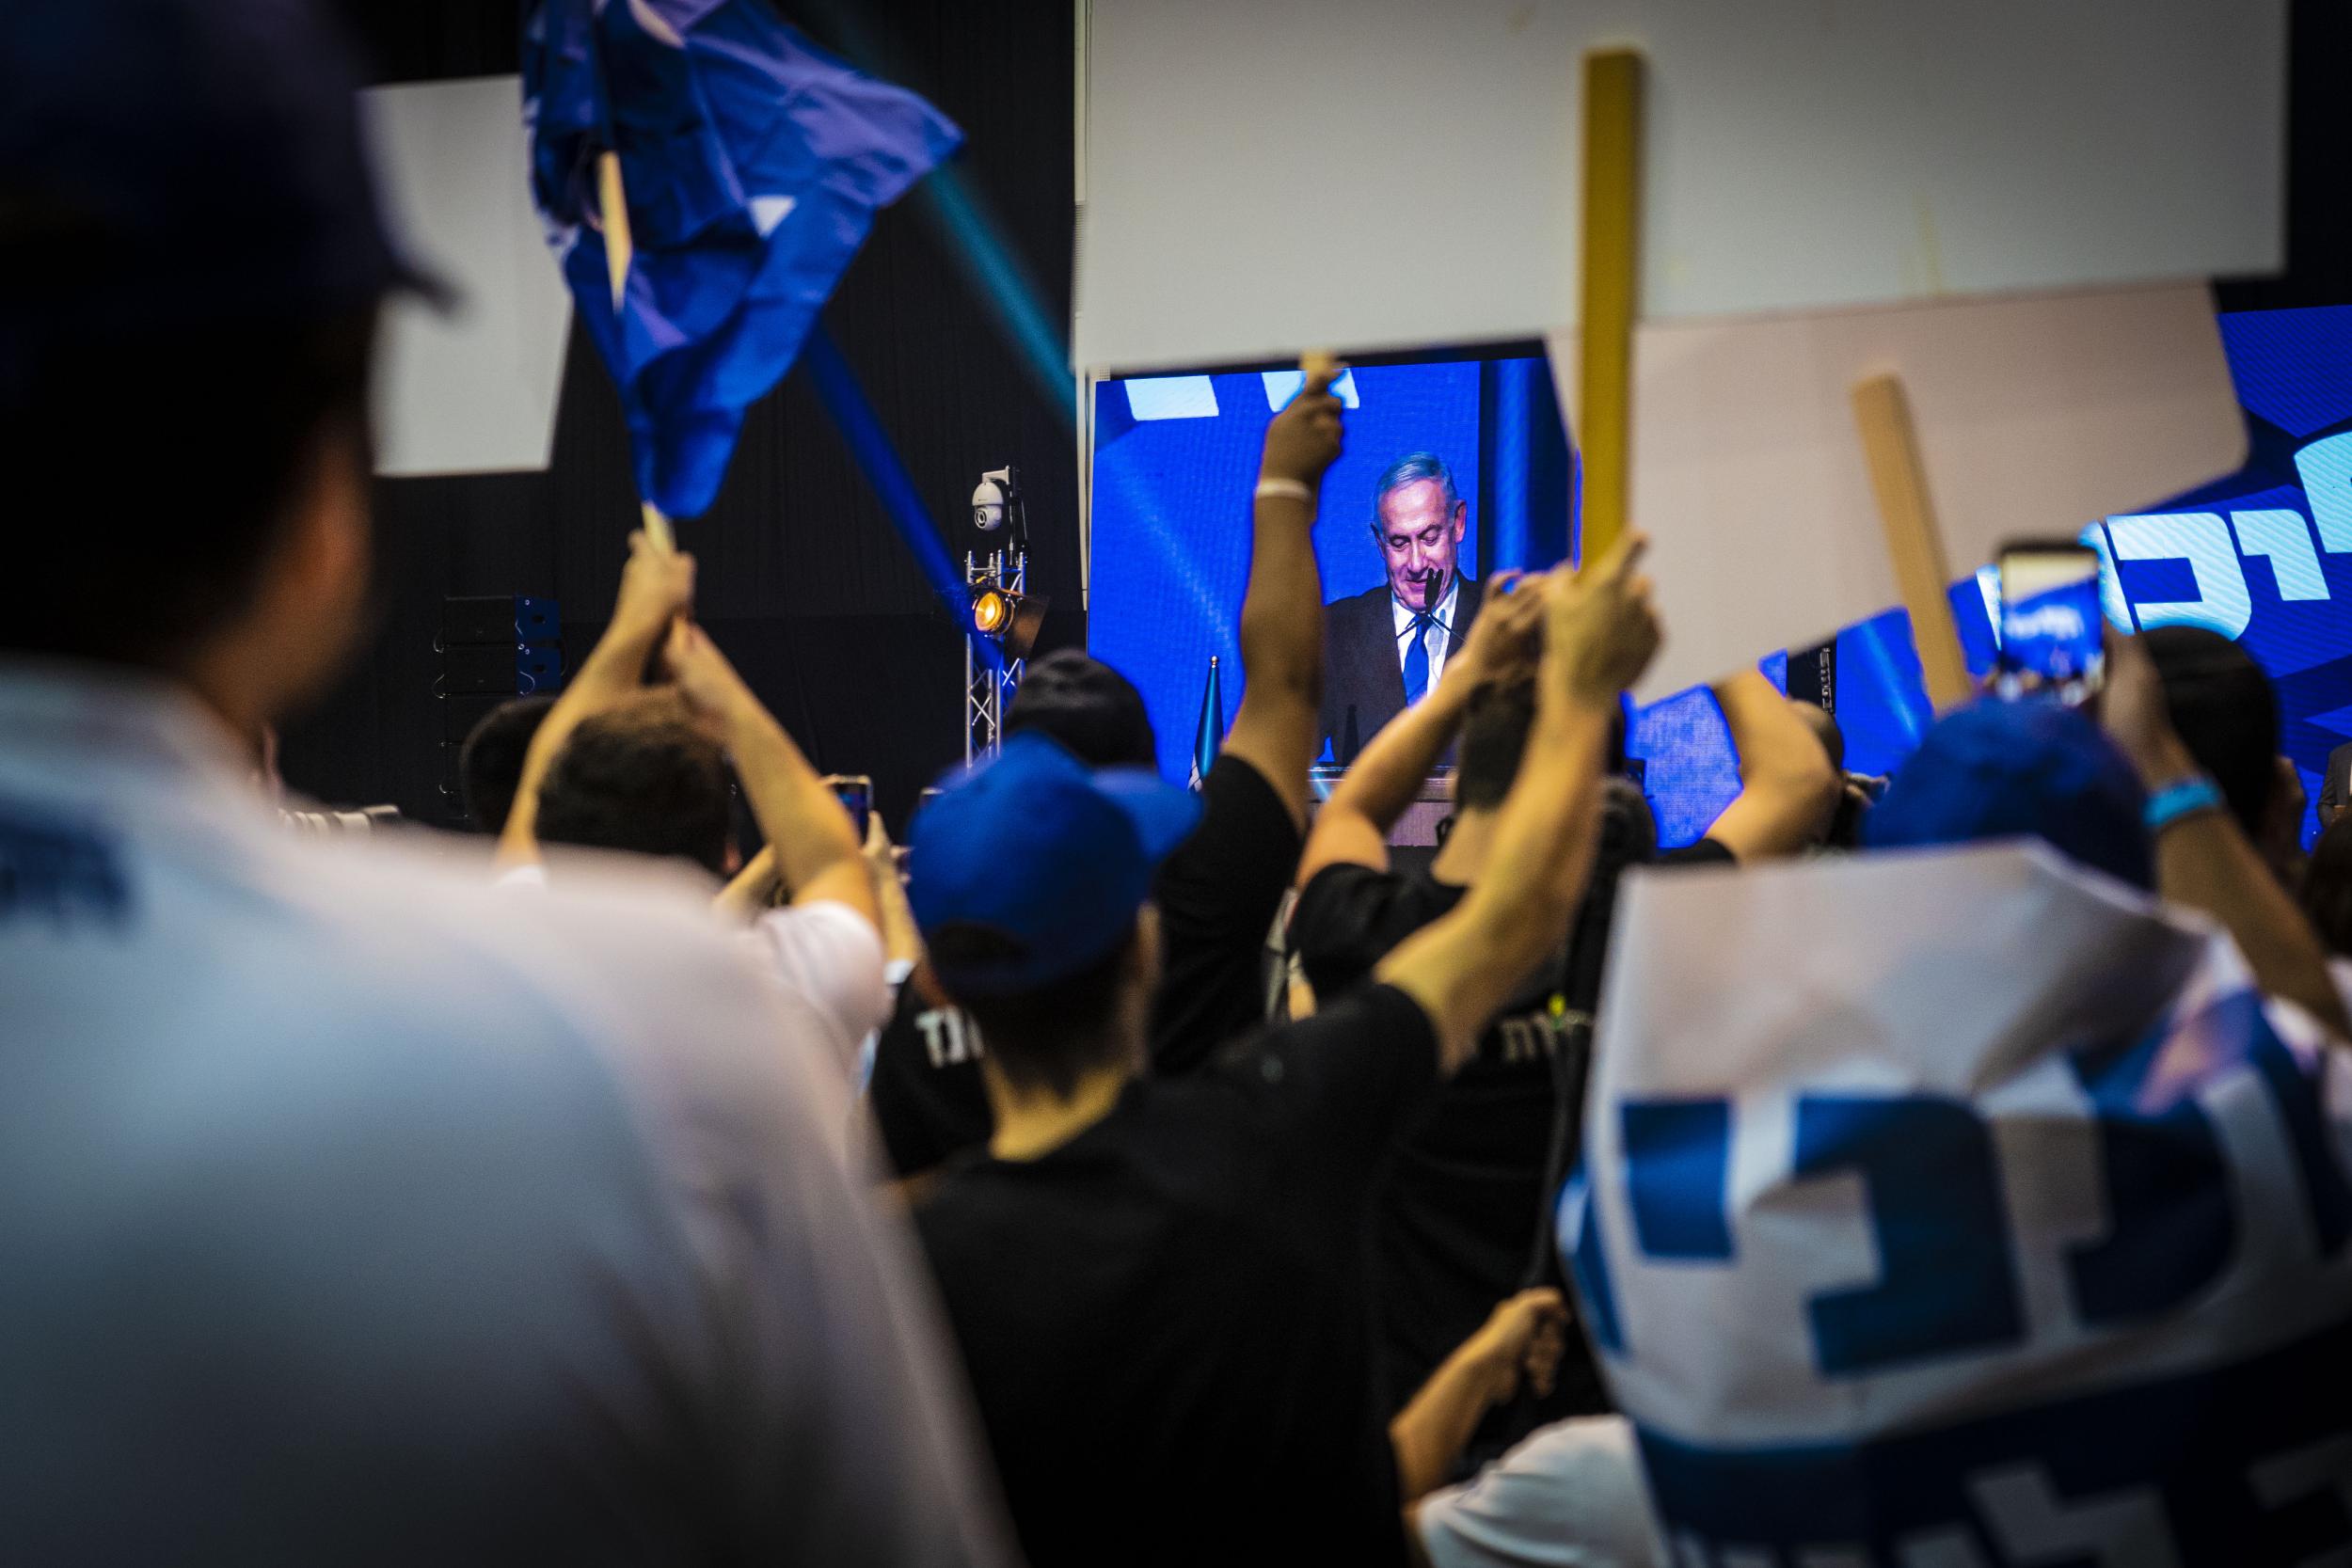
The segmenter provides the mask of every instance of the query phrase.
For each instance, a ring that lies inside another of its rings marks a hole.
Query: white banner
[[[1586,1174],[1563,1203],[1562,1235],[1613,1389],[1633,1423],[1677,1568],[2229,1564],[2344,1562],[2352,1541],[2352,1053],[2323,1046],[2307,1019],[2262,1006],[2228,940],[2035,847],[1997,846],[1746,870],[1638,873],[1621,901],[1588,1101]]]

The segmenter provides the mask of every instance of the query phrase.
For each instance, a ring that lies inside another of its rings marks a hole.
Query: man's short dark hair
[[[1442,488],[1449,515],[1460,499],[1453,471],[1443,459],[1434,452],[1422,451],[1408,453],[1397,459],[1381,474],[1374,488],[1372,526],[1376,533],[1384,528],[1380,510],[1389,494],[1406,485],[1426,481],[1438,481]]]
[[[529,746],[556,700],[552,696],[534,695],[503,702],[479,721],[466,738],[458,760],[463,803],[470,823],[480,832],[495,835],[503,831],[519,781]]]
[[[1458,748],[1454,802],[1460,810],[1490,810],[1501,807],[1519,771],[1535,709],[1534,682],[1524,680],[1503,685],[1490,684],[1480,687],[1470,698]]]
[[[2170,626],[2150,629],[2141,639],[2161,680],[2172,725],[2196,762],[2220,786],[2230,810],[2250,839],[2263,834],[2275,784],[2281,728],[2277,696],[2269,678],[2238,643],[2204,626]]]
[[[1068,1098],[1087,1071],[1115,1063],[1123,1046],[1114,1013],[1120,1001],[1121,974],[1136,939],[1134,931],[1106,957],[1084,970],[1031,991],[1011,996],[955,998],[978,1029],[988,1054],[1007,1082],[1021,1089]],[[989,927],[950,924],[926,934],[926,944],[939,963],[949,968],[1003,961],[1011,937]]]
[[[1459,811],[1498,810],[1506,799],[1521,767],[1535,711],[1536,692],[1533,679],[1482,686],[1471,695],[1457,749],[1454,802]],[[1603,767],[1611,776],[1622,775],[1627,769],[1625,712],[1621,702],[1611,725]]]
[[[247,323],[16,346],[0,353],[0,461],[14,485],[10,568],[0,576],[0,650],[169,669],[247,610],[317,452],[320,433],[340,419],[364,436],[374,320],[373,309],[322,325]]]
[[[691,860],[715,875],[723,875],[732,835],[730,774],[721,742],[675,691],[656,689],[586,720],[564,741],[542,786],[535,825],[539,841]]]
[[[1156,739],[1145,704],[1134,685],[1114,668],[1074,649],[1062,649],[1030,664],[1008,709],[1003,728],[1006,736],[1032,729],[1052,738],[1090,768],[1156,767]]]

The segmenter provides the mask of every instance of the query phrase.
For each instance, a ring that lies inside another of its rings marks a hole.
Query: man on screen
[[[1377,588],[1327,606],[1326,678],[1321,724],[1332,761],[1345,766],[1384,724],[1432,690],[1452,651],[1463,644],[1480,605],[1480,584],[1460,575],[1457,556],[1467,530],[1467,509],[1446,463],[1435,453],[1416,451],[1391,464],[1375,487],[1372,531],[1384,561],[1388,579]]]

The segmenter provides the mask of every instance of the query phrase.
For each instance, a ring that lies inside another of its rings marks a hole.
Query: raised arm
[[[1533,659],[1543,611],[1543,578],[1524,579],[1514,573],[1498,573],[1460,655],[1449,660],[1437,686],[1422,702],[1397,715],[1364,748],[1315,817],[1295,879],[1302,889],[1322,869],[1337,863],[1386,869],[1389,863],[1387,838],[1460,729],[1473,694],[1484,682],[1513,677]]]
[[[923,959],[925,949],[907,895],[898,854],[878,810],[869,814],[863,853],[877,903],[879,926],[888,961],[913,965]]]
[[[539,796],[547,772],[573,731],[585,720],[627,698],[641,689],[644,670],[673,623],[691,608],[695,562],[690,555],[654,546],[642,531],[629,535],[630,555],[622,576],[614,611],[602,636],[545,718],[528,748],[510,814],[501,835],[498,856],[501,864],[529,864],[540,858],[534,825]]]
[[[1324,644],[1321,584],[1311,537],[1320,483],[1342,446],[1341,401],[1328,390],[1342,369],[1327,360],[1309,360],[1305,387],[1268,425],[1254,511],[1251,566],[1239,626],[1245,696],[1221,750],[1255,767],[1286,802],[1295,825],[1305,821],[1308,768],[1317,749]]]
[[[1841,798],[1843,781],[1818,737],[1781,691],[1757,672],[1748,671],[1714,686],[1713,690],[1726,721],[1739,759],[1741,791],[1706,833],[1742,862],[1786,857],[1814,844],[1827,828]]]
[[[2325,951],[2309,923],[2246,837],[2233,816],[2217,805],[2177,819],[2160,831],[2154,840],[2158,893],[2168,901],[2204,912],[2223,926],[2237,943],[2264,993],[2301,1006],[2342,1040],[2352,1038],[2344,1004],[2329,977]],[[2109,635],[2107,685],[2102,705],[2103,721],[2153,793],[2200,779],[2201,771],[2171,725],[2156,670],[2137,640]]]
[[[1597,834],[1607,743],[1621,694],[1645,668],[1661,640],[1646,580],[1634,568],[1645,541],[1629,533],[1604,558],[1570,578],[1554,575],[1548,595],[1536,710],[1518,776],[1499,812],[1487,869],[1454,911],[1409,938],[1378,965],[1375,978],[1403,990],[1419,1003],[1436,1029],[1445,1072],[1455,1070],[1475,1050],[1477,1035],[1521,980],[1564,940],[1589,872]]]
[[[681,621],[673,628],[665,652],[670,672],[691,705],[717,722],[755,816],[773,853],[775,871],[798,905],[820,901],[839,902],[876,921],[879,913],[852,821],[828,785],[701,628]]]
[[[1398,1469],[1401,1500],[1408,1506],[1444,1483],[1487,1410],[1515,1397],[1524,1374],[1539,1395],[1549,1395],[1565,1348],[1567,1313],[1559,1291],[1543,1286],[1519,1292],[1498,1306],[1485,1324],[1446,1359],[1391,1423],[1390,1433]]]

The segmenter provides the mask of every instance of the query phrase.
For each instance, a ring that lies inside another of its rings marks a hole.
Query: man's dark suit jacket
[[[1327,605],[1322,736],[1331,745],[1333,761],[1345,766],[1405,705],[1405,692],[1389,586],[1385,580],[1372,591]],[[1462,647],[1480,606],[1481,584],[1465,577],[1459,580],[1453,624],[1450,627],[1445,654],[1449,662]]]
[[[2333,822],[2352,802],[2352,743],[2333,749],[2327,761],[2317,813],[2318,823],[2323,830]]]

